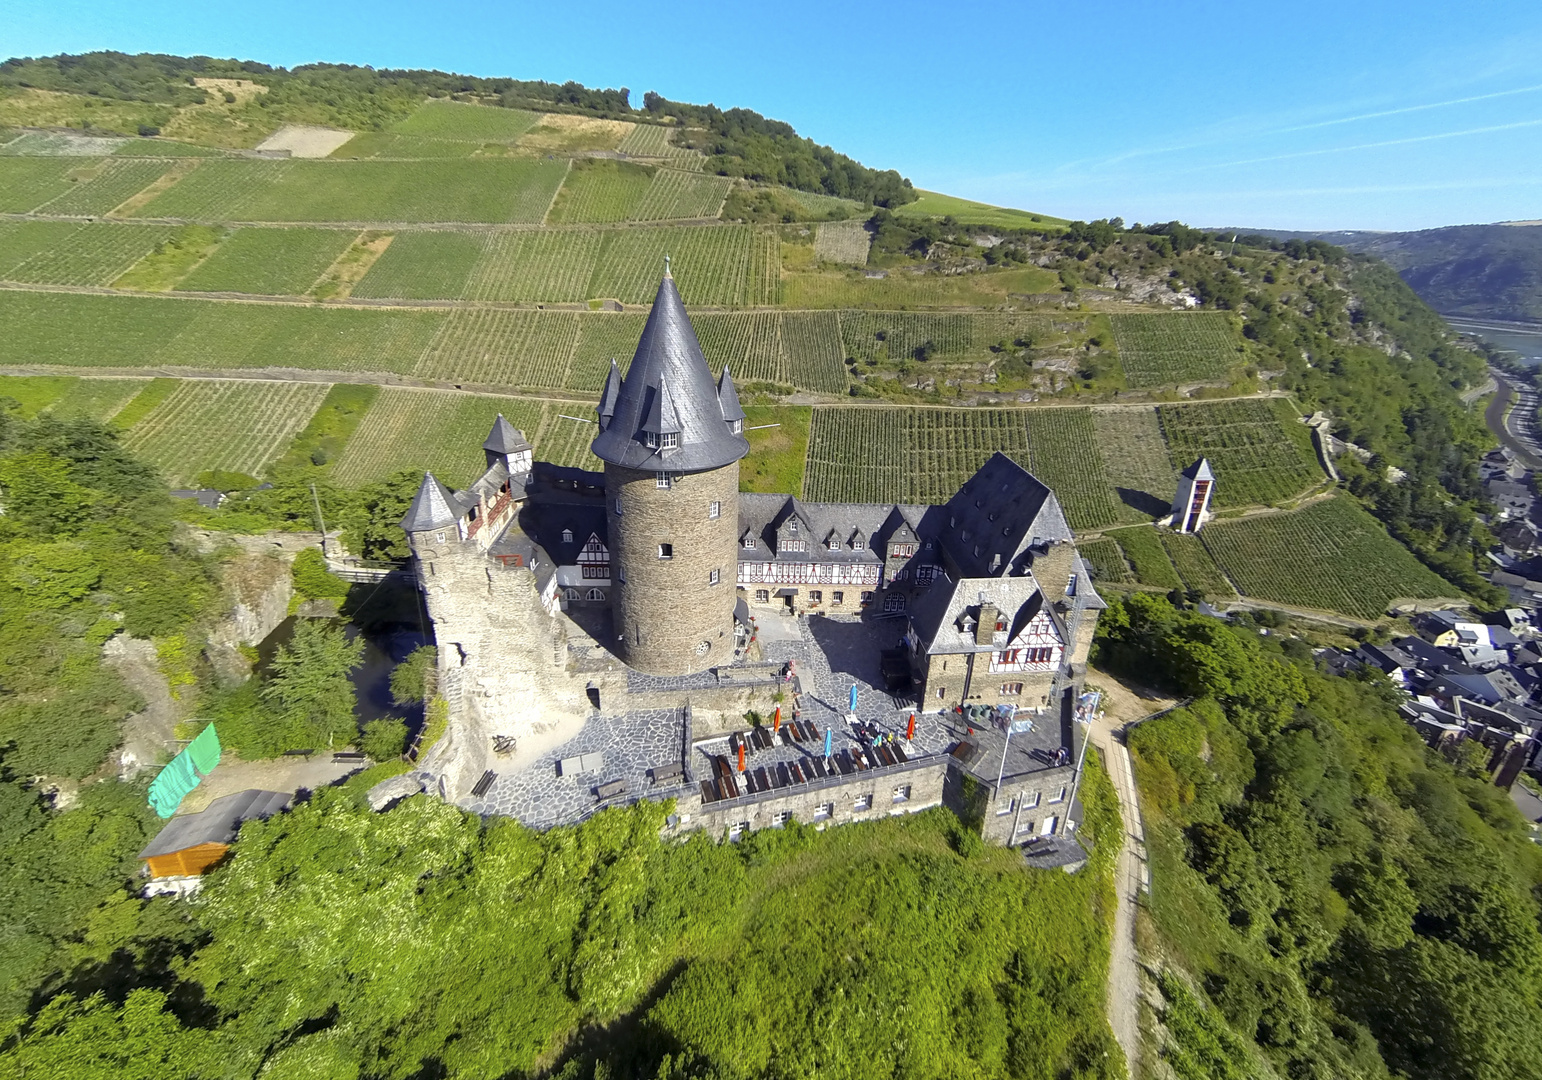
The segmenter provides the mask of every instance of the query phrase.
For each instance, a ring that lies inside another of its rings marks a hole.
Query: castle
[[[1101,601],[1053,492],[1011,459],[997,453],[942,506],[818,503],[788,495],[740,494],[739,462],[751,451],[730,370],[714,379],[668,270],[626,373],[614,363],[599,394],[592,450],[604,473],[538,463],[526,438],[499,415],[485,444],[486,472],[458,493],[427,474],[403,521],[439,643],[439,689],[450,711],[447,733],[424,755],[414,780],[479,813],[510,813],[537,827],[577,820],[599,807],[644,798],[675,798],[671,829],[707,828],[728,836],[793,819],[831,824],[947,803],[1000,843],[1032,841],[1040,853],[1072,861],[1083,722],[1094,705],[1080,687]]]

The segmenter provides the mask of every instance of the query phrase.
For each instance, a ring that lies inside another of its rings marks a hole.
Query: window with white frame
[[[719,519],[721,515],[721,503],[718,501],[713,501],[709,503],[709,509],[708,518],[711,520]]]
[[[720,570],[715,568],[709,571],[708,580],[710,585],[717,585],[720,581]]]
[[[893,793],[893,803],[900,803],[909,801],[911,794],[911,785],[907,784],[902,784],[895,787]]]
[[[853,806],[853,810],[858,813],[865,812],[871,809],[873,801],[873,794],[864,794],[856,797]]]
[[[663,472],[658,472],[655,474],[656,488],[662,490],[669,490],[672,486],[672,480],[670,474]]]

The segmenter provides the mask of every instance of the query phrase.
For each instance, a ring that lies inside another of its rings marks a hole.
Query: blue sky
[[[1542,216],[1542,3],[1301,0],[1291,3],[1139,2],[815,4],[463,3],[346,5],[265,0],[257,4],[0,0],[0,55],[36,55],[101,48],[235,56],[286,65],[317,60],[418,67],[632,88],[635,103],[648,88],[675,99],[752,107],[871,165],[897,168],[922,187],[1068,217],[1123,216],[1127,222],[1178,218],[1197,225],[1395,229]]]

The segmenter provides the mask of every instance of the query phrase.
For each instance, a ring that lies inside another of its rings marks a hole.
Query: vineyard
[[[958,409],[860,408],[815,408],[810,432],[805,494],[815,501],[942,503],[997,450],[1027,465],[1029,458],[1027,431],[1022,410]]]
[[[541,115],[527,111],[436,100],[429,100],[404,119],[392,126],[390,130],[398,134],[477,143],[514,143],[540,121]]]
[[[378,160],[268,161],[245,159],[208,159],[135,211],[135,216],[210,221],[317,222],[437,222],[540,223],[566,175],[569,161],[492,158],[459,160],[382,161]]]
[[[1277,503],[1296,496],[1324,479],[1320,466],[1299,438],[1291,438],[1273,401],[1239,400],[1208,404],[1159,406],[1157,412],[1174,468],[1184,469],[1201,457],[1208,459],[1218,479],[1212,501],[1216,508]]]
[[[549,224],[574,223],[612,223],[630,220],[649,191],[654,179],[654,170],[633,164],[603,159],[591,159],[576,163],[560,190],[546,219]]]
[[[461,488],[480,475],[485,466],[482,445],[498,412],[529,436],[539,432],[545,406],[539,402],[506,397],[481,396],[442,391],[419,390],[385,386],[336,461],[333,474],[338,482],[352,487],[372,483],[400,470],[429,471],[449,485]]]
[[[1242,357],[1227,316],[1222,312],[1126,314],[1110,316],[1116,344],[1128,383],[1133,388],[1143,388],[1227,380]]]
[[[300,295],[306,293],[321,275],[354,240],[356,234],[350,231],[298,228],[294,229],[240,229],[221,244],[212,255],[178,283],[177,288],[190,291],[229,292],[274,295]]]
[[[867,264],[872,239],[865,222],[860,220],[848,220],[815,225],[814,254],[816,259],[820,261],[861,267]]]
[[[1160,537],[1172,564],[1182,579],[1185,589],[1197,591],[1212,599],[1218,598],[1227,599],[1235,597],[1235,591],[1203,544],[1200,536],[1162,530]]]
[[[478,233],[443,230],[428,231],[405,231],[397,234],[385,251],[353,289],[351,295],[363,298],[421,299],[460,298],[465,291],[467,280],[482,253],[487,237]]]
[[[174,485],[191,483],[200,471],[216,469],[259,475],[309,420],[329,391],[328,384],[205,380],[187,380],[127,431],[123,439],[127,447],[158,468]]]
[[[1134,575],[1140,584],[1167,590],[1182,588],[1182,583],[1156,530],[1150,527],[1134,527],[1110,531],[1105,537],[1115,540],[1133,569]]]
[[[1350,497],[1340,495],[1292,512],[1210,524],[1200,535],[1206,547],[1244,596],[1315,609],[1337,611],[1365,619],[1379,618],[1395,599],[1460,596],[1459,590],[1429,570]]]
[[[1101,537],[1093,540],[1078,541],[1076,546],[1079,554],[1091,570],[1095,583],[1119,585],[1133,584],[1135,580],[1117,542],[1111,538]]]
[[[729,178],[669,169],[659,169],[631,215],[636,221],[715,218],[719,215],[732,183]]]
[[[1048,408],[1024,413],[1032,471],[1037,478],[1056,492],[1072,530],[1090,530],[1116,523],[1120,518],[1120,508],[1100,455],[1090,409]]]
[[[101,286],[110,283],[176,232],[174,227],[155,225],[87,225],[61,222],[23,221],[0,223],[0,279],[17,282],[58,285]]]
[[[1107,473],[1118,496],[1118,521],[1132,524],[1161,516],[1169,512],[1176,489],[1176,473],[1172,467],[1155,407],[1142,408],[1092,409],[1092,418],[1095,442]]]

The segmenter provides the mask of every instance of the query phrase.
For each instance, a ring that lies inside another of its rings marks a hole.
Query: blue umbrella
[[[850,692],[850,698],[849,711],[853,713],[857,712],[858,689],[855,683],[851,685]]]

